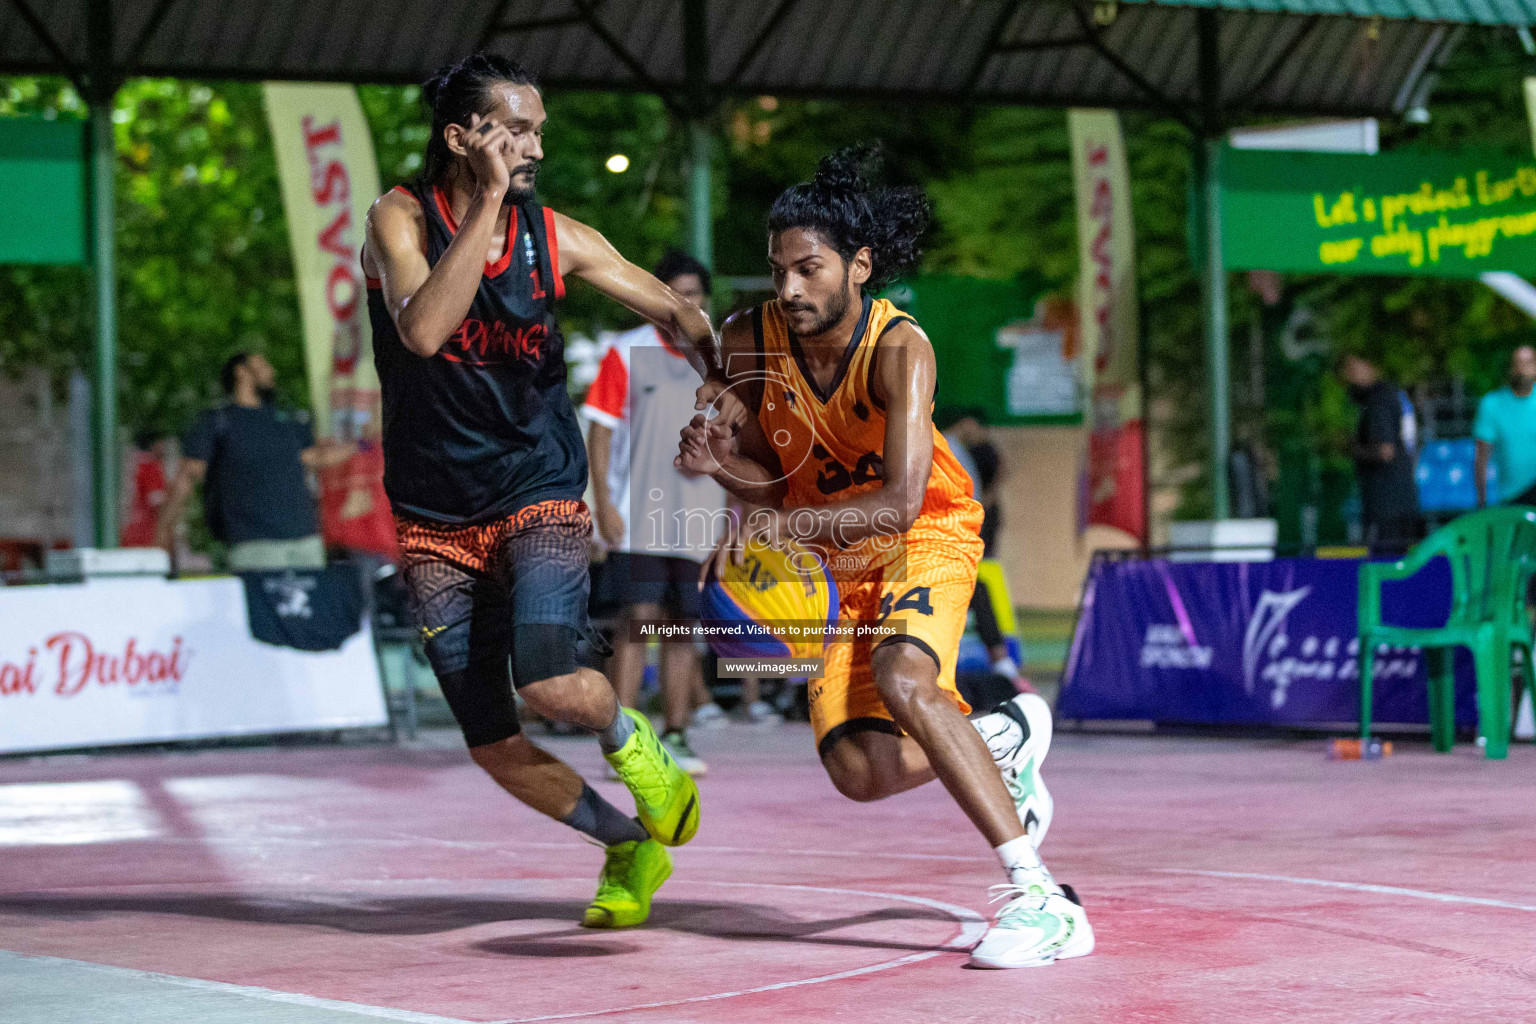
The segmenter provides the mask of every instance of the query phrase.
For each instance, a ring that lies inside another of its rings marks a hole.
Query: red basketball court
[[[1536,1017],[1536,883],[1529,869],[1536,752],[1522,744],[1505,763],[1488,763],[1469,745],[1446,757],[1412,745],[1383,763],[1328,762],[1319,742],[1059,735],[1047,767],[1059,813],[1042,853],[1058,875],[1082,893],[1099,938],[1095,955],[1031,971],[966,970],[963,950],[980,934],[997,868],[992,856],[937,785],[873,806],[843,801],[819,771],[805,726],[763,731],[736,727],[695,737],[710,766],[701,833],[684,849],[645,929],[594,933],[574,925],[592,892],[601,854],[502,795],[445,735],[440,745],[286,748],[0,761],[0,1019],[8,1022],[483,1021],[599,1020],[672,1022],[1207,1021],[1515,1020]],[[591,740],[547,741],[596,781],[601,763]]]

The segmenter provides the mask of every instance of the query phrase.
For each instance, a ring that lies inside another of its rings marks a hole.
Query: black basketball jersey
[[[549,499],[581,499],[588,474],[584,441],[567,391],[564,342],[552,315],[553,302],[564,295],[552,212],[531,201],[513,208],[504,255],[495,264],[489,263],[464,321],[435,355],[425,359],[407,350],[385,305],[379,282],[369,278],[369,311],[382,400],[385,489],[397,514],[451,524],[479,523],[508,516],[529,505]],[[433,185],[397,186],[421,205],[427,228],[424,256],[435,267],[457,229],[446,195]]]

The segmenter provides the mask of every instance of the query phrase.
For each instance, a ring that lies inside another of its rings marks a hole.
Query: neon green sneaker
[[[626,708],[621,711],[635,720],[635,728],[621,749],[604,757],[635,798],[638,818],[645,829],[658,842],[667,846],[680,846],[693,838],[699,826],[699,794],[695,783],[679,766],[663,745],[646,717],[633,709]]]
[[[633,841],[609,846],[594,900],[586,910],[582,923],[583,927],[612,929],[632,927],[641,924],[648,918],[652,896],[669,877],[672,870],[671,858],[665,848],[653,839],[641,842]]]

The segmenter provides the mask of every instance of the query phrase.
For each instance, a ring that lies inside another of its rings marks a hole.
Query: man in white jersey
[[[635,707],[646,660],[647,641],[634,635],[635,622],[690,622],[698,618],[697,581],[701,558],[713,549],[726,502],[724,489],[709,477],[674,467],[678,433],[693,415],[698,375],[683,353],[674,348],[648,323],[612,338],[582,409],[589,422],[588,447],[597,529],[609,553],[594,577],[594,600],[623,608],[613,639],[614,652],[609,674],[622,704]],[[702,688],[699,653],[690,641],[663,640],[659,667],[665,725],[661,742],[681,767],[692,775],[703,775],[708,766],[690,747],[686,734],[694,692]],[[683,298],[702,308],[711,292],[711,275],[701,262],[681,251],[668,250],[652,273]]]

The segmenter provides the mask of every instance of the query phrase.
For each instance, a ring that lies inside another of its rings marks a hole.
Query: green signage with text
[[[1536,161],[1496,154],[1403,152],[1366,156],[1225,149],[1222,156],[1223,257],[1227,268],[1350,274],[1411,274],[1467,278],[1497,270],[1536,275]]]

